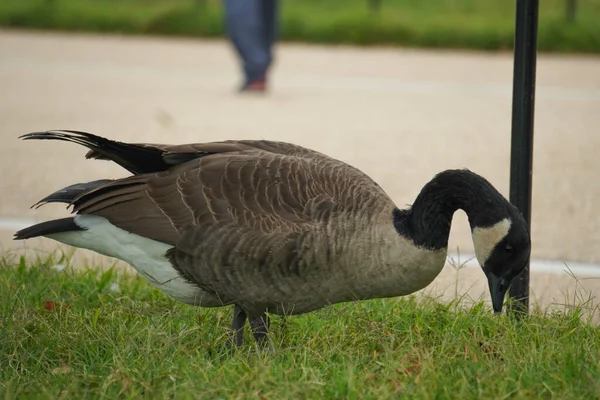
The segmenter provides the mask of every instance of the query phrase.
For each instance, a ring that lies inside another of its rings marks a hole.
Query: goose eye
[[[510,245],[506,245],[504,249],[506,253],[511,254],[512,254],[514,250],[512,246]]]

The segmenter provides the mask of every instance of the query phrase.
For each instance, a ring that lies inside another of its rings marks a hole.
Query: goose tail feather
[[[78,144],[91,150],[85,155],[88,158],[113,161],[133,174],[137,174],[154,172],[166,169],[166,165],[162,157],[163,150],[151,145],[131,144],[110,140],[90,133],[73,130],[50,130],[43,132],[34,132],[18,137],[24,140],[54,140],[65,141]]]

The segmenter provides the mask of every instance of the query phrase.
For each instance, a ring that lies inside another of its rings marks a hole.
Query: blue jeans
[[[278,0],[225,0],[225,19],[227,32],[242,61],[246,83],[266,78],[267,71],[273,61],[272,49],[277,36],[277,6]]]

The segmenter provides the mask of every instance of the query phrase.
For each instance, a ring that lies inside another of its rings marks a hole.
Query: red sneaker
[[[245,84],[240,88],[240,92],[258,93],[262,93],[266,92],[267,88],[266,80],[257,80],[249,82]]]

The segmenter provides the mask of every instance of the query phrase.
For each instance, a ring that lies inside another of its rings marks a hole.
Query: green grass
[[[515,2],[494,0],[381,0],[382,8],[376,13],[370,11],[366,0],[284,0],[282,10],[282,38],[287,40],[322,43],[378,44],[427,47],[467,48],[495,50],[513,48]],[[213,37],[224,35],[222,1],[213,0],[1,0],[0,5],[0,25],[4,26],[84,31]],[[545,0],[540,4],[539,49],[543,51],[582,52],[600,52],[600,0],[579,0],[576,19],[573,23],[566,19],[566,0]]]
[[[302,316],[273,318],[271,335],[276,350],[266,354],[248,343],[233,355],[224,349],[232,310],[228,308],[207,310],[184,305],[171,300],[139,278],[109,270],[86,269],[75,273],[70,267],[60,272],[50,267],[55,262],[48,260],[30,265],[22,258],[18,261],[4,260],[0,266],[0,398],[100,398],[315,399],[456,398],[533,399],[545,398],[594,399],[600,392],[600,329],[582,320],[578,308],[567,314],[544,315],[537,313],[520,322],[504,316],[495,317],[481,303],[462,311],[457,306],[412,298],[377,300],[340,305]]]

